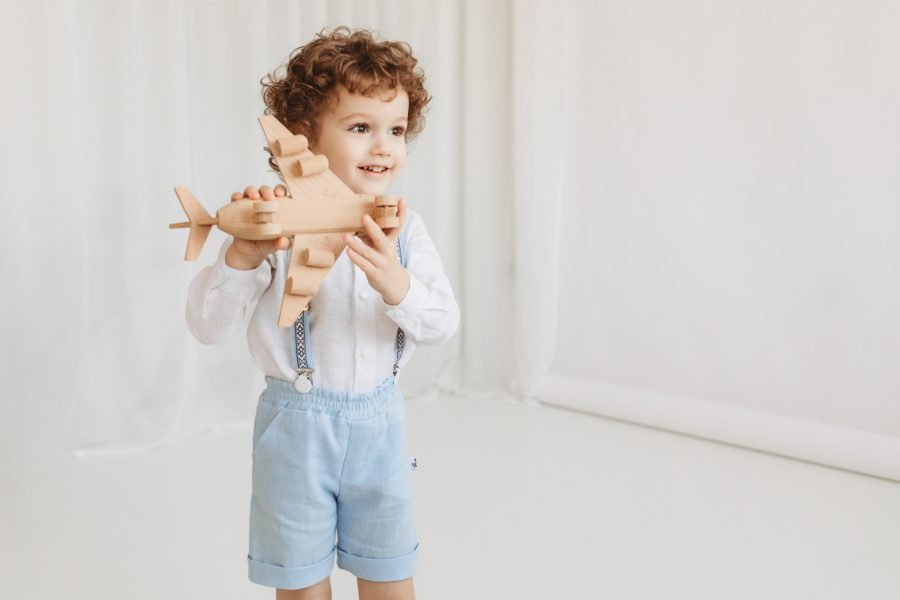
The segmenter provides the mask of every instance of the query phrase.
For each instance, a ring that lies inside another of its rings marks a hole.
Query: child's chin
[[[361,183],[353,186],[353,191],[358,194],[377,195],[383,195],[389,186],[389,183],[385,182],[386,183]]]

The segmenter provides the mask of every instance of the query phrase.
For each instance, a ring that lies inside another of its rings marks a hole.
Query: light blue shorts
[[[267,377],[267,387],[260,397],[254,425],[252,484],[250,519],[249,579],[257,584],[284,589],[300,589],[313,585],[331,574],[336,553],[338,566],[365,580],[385,582],[405,579],[415,575],[418,562],[418,546],[412,508],[411,481],[412,461],[407,449],[407,423],[404,401],[391,377],[368,393],[335,392],[314,387],[308,394],[297,393],[292,383]]]

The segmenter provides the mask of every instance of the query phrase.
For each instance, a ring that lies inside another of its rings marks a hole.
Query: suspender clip
[[[298,370],[298,375],[294,382],[294,386],[297,391],[301,393],[307,393],[312,389],[311,376],[315,369],[302,368]]]

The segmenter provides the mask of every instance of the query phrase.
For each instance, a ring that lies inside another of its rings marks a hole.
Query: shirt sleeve
[[[233,239],[229,238],[223,244],[216,262],[199,272],[192,281],[189,287],[186,316],[188,327],[197,340],[205,344],[219,343],[231,338],[239,327],[246,322],[251,307],[272,281],[272,267],[269,261],[265,259],[257,269],[243,271],[231,268],[225,262],[225,255]]]
[[[449,281],[437,251],[421,219],[413,213],[410,218],[409,229],[406,243],[407,265],[410,281],[410,288],[402,301],[388,310],[387,314],[416,344],[429,345],[436,345],[444,343],[456,332],[460,318],[460,312]]]

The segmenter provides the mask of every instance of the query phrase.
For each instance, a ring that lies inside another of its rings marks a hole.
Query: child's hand
[[[233,242],[226,252],[225,261],[229,267],[240,270],[252,270],[259,266],[268,255],[280,250],[284,250],[290,247],[290,240],[284,236],[271,240],[248,240],[235,237]],[[273,189],[265,185],[258,189],[254,187],[247,187],[243,193],[235,192],[231,197],[231,202],[243,199],[257,200],[261,198],[266,201],[286,196],[286,188],[280,184]]]
[[[385,302],[390,305],[399,304],[405,297],[409,288],[409,275],[400,263],[397,254],[396,243],[406,219],[406,209],[404,200],[400,199],[398,203],[398,215],[401,226],[383,231],[368,214],[363,217],[362,222],[365,233],[365,241],[349,234],[345,235],[344,240],[348,244],[347,254],[353,263],[363,271],[372,287],[381,294]]]

